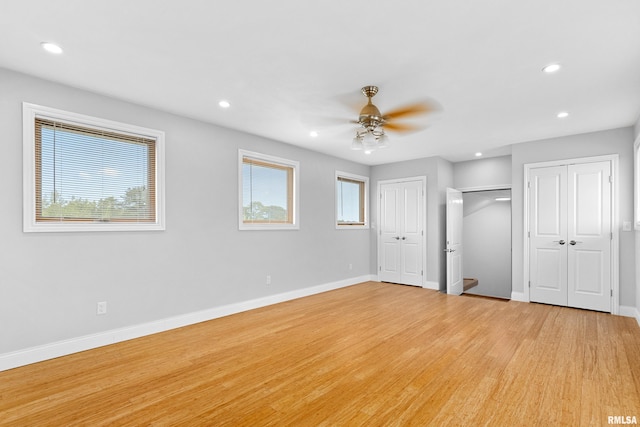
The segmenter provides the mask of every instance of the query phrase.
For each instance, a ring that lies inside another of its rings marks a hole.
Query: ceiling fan
[[[419,131],[423,128],[413,124],[403,123],[398,120],[434,112],[441,109],[434,101],[427,102],[425,101],[412,104],[396,109],[384,114],[372,103],[372,98],[378,93],[378,86],[365,86],[360,90],[368,100],[367,104],[360,111],[358,120],[353,122],[360,125],[352,142],[352,149],[357,150],[364,150],[368,154],[377,149],[388,147],[388,138],[385,131],[401,132],[405,133]]]

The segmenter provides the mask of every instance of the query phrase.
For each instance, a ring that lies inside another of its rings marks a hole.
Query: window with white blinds
[[[364,228],[368,227],[368,177],[365,177],[344,172],[336,172],[336,224],[338,228]]]
[[[26,114],[33,130],[30,144],[33,154],[31,161],[29,184],[30,210],[27,231],[68,231],[94,229],[163,229],[160,191],[161,185],[158,162],[163,136],[160,132],[73,114],[55,110],[55,114],[32,107]]]

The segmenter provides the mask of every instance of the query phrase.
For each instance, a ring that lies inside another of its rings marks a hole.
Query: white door
[[[609,161],[531,169],[529,178],[530,186],[530,301],[609,312],[611,308],[611,187],[610,179],[611,165]]]
[[[568,301],[567,288],[567,189],[567,166],[562,166],[531,169],[529,178],[530,186],[530,231],[530,301],[566,306]]]
[[[568,216],[569,220],[568,237],[568,306],[610,312],[611,308],[611,244],[612,240],[611,207],[611,185],[610,181],[611,169],[610,162],[600,162],[572,165],[568,166]]]
[[[380,234],[379,257],[380,261],[379,280],[395,283],[422,286],[423,278],[423,268],[422,264],[423,254],[423,181],[408,181],[404,182],[385,183],[380,186]]]
[[[462,295],[464,282],[463,273],[463,243],[462,239],[463,207],[463,198],[461,192],[451,188],[447,188],[446,193],[446,246],[445,250],[446,254],[447,276],[447,294]]]

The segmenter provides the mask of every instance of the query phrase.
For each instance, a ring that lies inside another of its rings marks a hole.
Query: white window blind
[[[35,198],[36,222],[156,222],[156,139],[77,125],[45,118],[35,117]]]

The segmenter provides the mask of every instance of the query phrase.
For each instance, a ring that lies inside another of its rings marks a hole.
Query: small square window
[[[240,187],[239,226],[240,230],[259,229],[299,229],[297,214],[298,162],[246,151],[240,149],[239,156],[239,175]]]
[[[336,224],[337,228],[368,228],[368,177],[365,177],[338,171],[336,174]]]

